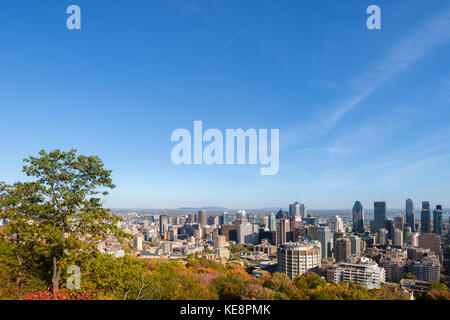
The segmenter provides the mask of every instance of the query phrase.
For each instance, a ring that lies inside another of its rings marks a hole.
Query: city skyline
[[[373,201],[384,200],[390,208],[403,208],[405,199],[410,198],[445,206],[446,192],[450,187],[450,72],[450,6],[446,0],[396,2],[380,0],[382,25],[380,30],[369,30],[366,25],[368,2],[323,0],[319,3],[279,0],[264,0],[257,2],[159,0],[135,3],[128,1],[78,1],[83,20],[81,30],[67,30],[67,1],[32,1],[17,0],[0,10],[0,35],[3,41],[0,56],[0,74],[3,138],[0,144],[5,153],[0,161],[0,178],[7,183],[27,179],[21,172],[20,160],[41,150],[77,148],[82,154],[98,154],[112,171],[112,179],[117,186],[106,200],[105,206],[112,208],[172,208],[217,205],[234,208],[259,208],[284,206],[300,198],[311,209],[351,209],[356,197],[370,209]],[[171,160],[171,133],[178,128],[192,129],[193,121],[203,121],[204,129],[217,128],[223,132],[230,128],[280,129],[280,157],[278,174],[262,177],[256,165],[174,165]]]

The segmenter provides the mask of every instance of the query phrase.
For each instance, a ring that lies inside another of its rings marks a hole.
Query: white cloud
[[[368,68],[366,71],[352,79],[354,90],[341,104],[328,115],[324,116],[319,116],[311,123],[302,127],[284,131],[282,136],[281,147],[283,149],[293,146],[305,140],[314,140],[326,134],[340,122],[342,118],[356,107],[373,93],[377,89],[402,71],[422,58],[437,46],[450,41],[450,8],[443,11],[417,29],[414,33],[409,34],[390,49],[388,53],[377,63]]]

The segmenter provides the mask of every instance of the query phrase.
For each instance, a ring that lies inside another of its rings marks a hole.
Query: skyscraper
[[[433,212],[433,233],[442,236],[442,205],[437,205],[435,210]]]
[[[199,210],[198,212],[198,216],[197,220],[200,226],[204,226],[207,225],[207,215],[205,210]]]
[[[224,212],[222,216],[222,224],[224,225],[228,225],[229,223],[229,216],[228,212]]]
[[[333,235],[330,230],[328,226],[322,226],[318,228],[317,233],[317,240],[321,243],[322,251],[322,258],[327,258],[332,256],[333,246]]]
[[[411,227],[412,232],[415,232],[415,217],[414,204],[412,200],[410,198],[406,200],[406,206],[405,204],[406,210],[406,221],[407,225]]]
[[[295,203],[289,205],[289,217],[291,217],[295,215],[300,215],[300,206],[299,202],[295,202]]]
[[[421,221],[421,233],[423,234],[427,233],[431,233],[431,217],[430,206],[429,201],[424,201],[422,202]]]
[[[362,205],[359,201],[356,201],[353,207],[353,232],[360,233],[364,233],[364,209]]]
[[[378,232],[380,229],[385,228],[386,224],[386,202],[382,201],[377,201],[379,202],[374,202],[374,226],[375,232]]]
[[[276,217],[272,212],[269,217],[269,227],[270,231],[276,231]]]
[[[300,204],[300,214],[302,217],[303,218],[307,218],[307,209],[305,205],[304,204]]]

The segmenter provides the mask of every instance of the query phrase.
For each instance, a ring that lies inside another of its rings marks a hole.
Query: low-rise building
[[[381,284],[385,282],[385,270],[377,265],[376,263],[366,258],[361,257],[359,262],[342,262],[332,266],[328,270],[327,268],[326,278],[328,282],[338,283],[342,281],[350,282],[364,287],[370,290],[373,289],[381,289]]]

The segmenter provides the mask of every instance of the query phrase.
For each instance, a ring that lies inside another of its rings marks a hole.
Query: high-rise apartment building
[[[206,210],[199,210],[198,213],[197,221],[201,227],[207,225],[207,215]]]
[[[380,229],[385,228],[386,224],[386,202],[382,201],[376,201],[378,202],[374,202],[374,229],[375,233],[379,231]]]
[[[388,243],[388,231],[384,228],[380,228],[378,232],[378,244],[381,245],[387,245]]]
[[[351,242],[349,238],[341,238],[336,240],[335,247],[335,258],[336,262],[345,261],[351,254]]]
[[[287,275],[291,280],[298,276],[303,274],[307,271],[321,266],[321,256],[322,258],[320,243],[318,245],[311,243],[293,242],[283,244],[277,248],[278,271]]]
[[[353,232],[360,233],[364,233],[364,209],[362,205],[359,201],[356,201],[353,207],[352,213],[353,219]]]
[[[275,243],[277,247],[278,246],[282,245],[282,244],[290,241],[290,237],[291,231],[290,227],[291,225],[290,220],[287,218],[278,218],[277,216],[276,223],[276,239]]]
[[[395,229],[394,234],[393,241],[393,245],[397,247],[402,247],[403,245],[403,231],[400,229]]]
[[[362,253],[361,250],[361,245],[362,241],[360,237],[358,236],[350,236],[349,239],[350,239],[351,247],[351,255],[359,255]]]

